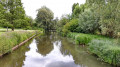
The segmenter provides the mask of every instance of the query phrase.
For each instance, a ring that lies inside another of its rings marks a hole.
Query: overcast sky
[[[58,17],[59,18],[64,14],[68,14],[72,12],[72,6],[74,3],[78,3],[81,4],[85,3],[85,0],[22,0],[23,5],[25,9],[27,15],[33,17],[35,20],[37,12],[35,11],[40,8],[42,7],[40,6],[45,6],[52,10],[54,13],[54,17]]]

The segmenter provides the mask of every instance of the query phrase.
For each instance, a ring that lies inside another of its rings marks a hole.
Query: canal
[[[92,55],[88,54],[88,50],[87,47],[84,47],[79,45],[75,45],[73,42],[73,40],[66,38],[58,36],[56,33],[51,33],[53,34],[49,34],[42,36],[38,36],[32,40],[27,43],[23,46],[9,54],[4,56],[3,58],[0,58],[0,67],[112,67],[112,66],[106,63],[102,62],[96,57]]]

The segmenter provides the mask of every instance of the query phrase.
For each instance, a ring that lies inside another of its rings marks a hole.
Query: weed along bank
[[[9,0],[0,0],[0,58],[0,67],[120,67],[120,0],[41,0]]]
[[[26,43],[27,42],[37,35],[42,34],[42,31],[36,31],[38,30],[34,31],[19,31],[15,32],[17,31],[13,32],[7,32],[3,34],[0,35],[0,47],[1,45],[0,50],[0,57],[3,57],[4,55],[9,53],[15,50]]]
[[[118,45],[119,41],[116,39],[110,38],[105,36],[95,35],[90,34],[76,33],[71,33],[67,34],[68,39],[69,38],[72,38],[75,42],[76,44],[80,45],[84,45],[88,46],[88,51],[92,54],[96,55],[96,56],[100,58],[98,59],[104,62],[108,62],[107,63],[117,66],[120,66],[120,46]]]
[[[55,33],[47,33],[49,34],[45,34],[41,36],[37,36],[28,42],[27,44],[22,46],[18,49],[7,55],[0,59],[0,66],[5,67],[9,66],[12,67],[12,66],[14,67],[18,66],[16,67],[32,67],[30,66],[37,67],[79,67],[83,66],[90,67],[112,67],[112,65],[102,62],[96,58],[96,57],[92,55],[87,52],[87,47],[83,47],[79,45],[75,45],[73,42],[73,39],[71,42],[70,39],[63,37],[60,36]],[[5,63],[6,62],[8,63]]]

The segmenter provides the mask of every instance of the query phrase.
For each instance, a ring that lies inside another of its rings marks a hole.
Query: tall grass
[[[120,63],[120,46],[117,44],[108,40],[92,40],[89,44],[89,51],[92,53],[97,55],[100,59],[101,60],[105,62],[107,62],[111,64],[118,65],[119,67]]]
[[[103,39],[103,40],[107,39],[111,41],[112,41],[114,40],[107,37],[99,35],[86,34],[80,33],[70,33],[66,35],[68,36],[67,37],[74,39],[76,44],[81,44],[88,45],[88,43],[92,41],[94,39]]]
[[[17,45],[21,42],[27,39],[33,35],[37,33],[34,31],[30,32],[26,31],[19,31],[17,32],[7,32],[5,33],[0,35],[0,54],[5,54],[7,52],[11,51],[12,48]]]
[[[120,45],[119,41],[118,43],[119,39],[118,40],[103,36],[99,35],[86,34],[78,33],[71,33],[67,34],[67,37],[74,39],[76,44],[82,44],[90,46],[88,47],[90,52],[98,56],[100,60],[101,60],[108,63],[120,66],[120,47],[119,43]]]

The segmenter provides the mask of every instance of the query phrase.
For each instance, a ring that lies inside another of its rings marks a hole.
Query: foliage
[[[30,37],[35,34],[36,34],[36,31],[31,31],[29,32],[25,31],[22,31],[18,32],[9,32],[8,34],[8,32],[0,35],[0,54],[3,54],[7,52],[11,51],[12,48],[22,42]]]
[[[80,15],[83,11],[84,13],[84,11],[86,8],[86,4],[81,4],[80,7],[78,3],[74,3],[72,7],[72,18],[79,18],[79,13]]]
[[[20,21],[24,20],[25,14],[25,12],[22,5],[21,0],[9,0],[7,1],[9,2],[5,1],[5,3],[4,3],[7,11],[8,11],[9,16],[10,17],[6,18],[9,22],[10,25],[11,23],[11,27],[14,32],[14,27],[15,29],[16,25],[22,23]],[[7,14],[6,16],[8,16]],[[17,21],[17,22],[16,23],[16,21]],[[19,21],[19,22],[18,23],[18,21]]]
[[[119,43],[114,42],[117,40],[109,38],[104,36],[96,35],[87,34],[77,33],[70,33],[66,35],[68,36],[67,37],[74,39],[76,44],[80,44],[89,45],[89,47],[88,47],[90,52],[98,56],[100,60],[101,60],[108,63],[116,65],[118,65],[119,67],[120,63],[120,48]]]
[[[119,67],[120,63],[120,46],[119,46],[111,41],[107,40],[92,40],[89,44],[89,48],[90,52],[97,55],[101,60],[111,64],[118,65]]]
[[[101,11],[102,13],[101,14],[101,18],[100,25],[101,23],[102,34],[110,37],[116,37],[118,32],[120,31],[119,29],[120,29],[119,25],[120,27],[120,22],[119,24],[120,20],[120,16],[119,18],[120,14],[120,10],[119,12],[120,8],[119,5],[120,7],[120,1],[118,0],[113,1],[115,0],[110,0],[112,1],[108,1],[106,5],[101,9],[105,11]],[[111,7],[111,5],[112,5],[112,6]]]
[[[113,40],[107,37],[98,35],[87,34],[79,33],[69,33],[68,32],[67,37],[71,38],[75,40],[76,44],[81,44],[88,45],[88,43],[92,41],[94,39],[103,39],[103,40],[107,39],[111,41],[113,41]]]
[[[11,0],[5,1],[7,0],[1,0],[0,5],[0,27],[9,28],[11,28],[14,32],[14,28],[25,28],[29,26],[30,28],[30,26],[33,27],[33,19],[30,17],[25,15],[25,12],[21,2],[21,0]]]
[[[66,29],[70,31],[71,32],[77,32],[78,30],[77,31],[78,23],[78,19],[72,19],[68,24],[67,22],[65,26],[64,24],[64,29]]]
[[[88,33],[94,33],[98,28],[99,30],[99,25],[98,21],[99,23],[99,18],[97,17],[95,13],[92,9],[89,9],[87,10],[81,14],[80,13],[79,20],[79,26],[78,27],[79,31],[77,32]]]
[[[59,21],[57,23],[57,34],[58,32],[61,36],[63,33],[63,31],[67,31],[66,32],[68,31],[66,30],[63,30],[65,24],[69,22],[69,19],[67,15],[63,15]]]
[[[42,6],[41,8],[37,10],[38,12],[36,19],[36,21],[39,27],[40,27],[46,30],[46,31],[50,29],[50,27],[51,23],[50,25],[52,18],[53,20],[53,15],[54,15],[52,11],[48,8],[46,6]]]

